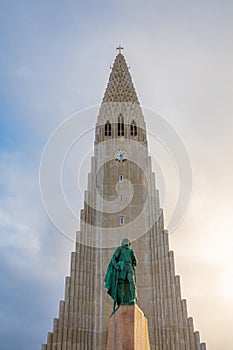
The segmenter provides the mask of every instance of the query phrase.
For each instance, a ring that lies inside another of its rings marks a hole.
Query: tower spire
[[[125,59],[121,52],[123,48],[120,44],[117,48],[119,51],[115,59],[106,89],[102,103],[113,102],[130,102],[138,105],[140,104],[137,96],[127,64]]]

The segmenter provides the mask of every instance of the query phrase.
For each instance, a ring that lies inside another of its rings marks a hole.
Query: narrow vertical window
[[[105,125],[105,136],[111,136],[111,124],[108,119]]]
[[[124,201],[124,196],[122,195],[120,195],[120,202],[123,203]]]
[[[124,136],[124,119],[122,115],[120,114],[118,118],[118,136]]]
[[[131,136],[137,136],[137,126],[135,121],[133,120],[130,126]]]
[[[123,182],[123,175],[119,175],[119,182]]]
[[[124,225],[124,217],[122,216],[120,216],[120,225]]]

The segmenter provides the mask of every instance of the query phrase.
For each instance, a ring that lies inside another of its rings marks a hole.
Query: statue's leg
[[[118,281],[117,290],[117,304],[119,305],[123,303],[124,291],[124,281],[123,279],[119,279]]]
[[[131,299],[130,302],[133,303],[137,302],[136,287],[134,275],[133,270],[132,272],[130,271],[127,275],[127,276],[130,286]]]

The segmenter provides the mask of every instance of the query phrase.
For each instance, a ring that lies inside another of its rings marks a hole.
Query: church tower
[[[148,150],[146,126],[141,107],[124,57],[119,47],[119,52],[115,59],[97,119],[95,135],[94,152],[91,162],[91,171],[88,175],[88,185],[85,195],[84,207],[81,211],[81,226],[78,232],[75,252],[71,253],[70,277],[66,277],[64,300],[60,301],[58,318],[54,318],[53,331],[48,333],[47,344],[42,345],[42,350],[106,350],[109,319],[112,311],[112,303],[104,288],[104,278],[107,267],[113,253],[122,238],[128,237],[138,258],[137,279],[138,304],[148,319],[150,350],[206,350],[205,344],[200,342],[199,332],[194,331],[193,319],[188,317],[186,301],[181,297],[180,278],[175,273],[173,251],[169,251],[168,231],[164,229],[163,211],[160,207],[159,196]]]

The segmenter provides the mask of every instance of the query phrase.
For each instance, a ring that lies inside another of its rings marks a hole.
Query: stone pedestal
[[[141,309],[136,305],[124,305],[119,308],[114,315],[111,316],[109,324],[108,333],[107,350],[150,350],[149,340],[148,335],[148,324],[147,319]]]

